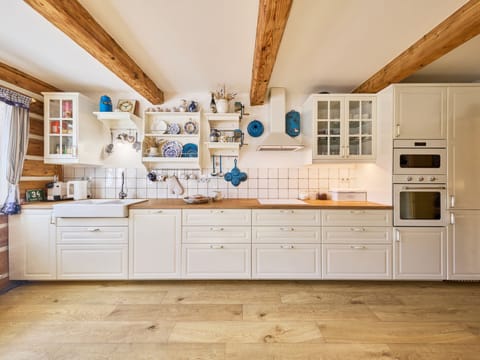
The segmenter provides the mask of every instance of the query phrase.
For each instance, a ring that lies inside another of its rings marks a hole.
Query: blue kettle
[[[106,95],[102,95],[104,96],[101,96],[99,106],[99,111],[102,112],[112,112],[112,102],[110,97]]]

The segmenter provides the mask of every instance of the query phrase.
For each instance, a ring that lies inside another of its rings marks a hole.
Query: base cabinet
[[[129,264],[130,272],[129,279],[159,279],[180,278],[181,221],[181,210],[139,210],[130,210],[130,258]]]
[[[441,280],[446,278],[446,254],[447,232],[445,227],[432,227],[428,228],[418,227],[400,227],[394,229],[394,236],[395,240],[394,251],[394,279],[417,280]]]
[[[28,209],[24,209],[21,214],[9,216],[9,222],[8,226],[9,234],[9,276],[10,280],[52,280],[56,279],[56,265],[55,234],[56,227],[52,218],[52,210]]]

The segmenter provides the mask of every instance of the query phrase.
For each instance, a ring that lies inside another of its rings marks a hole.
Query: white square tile
[[[318,179],[314,178],[310,178],[308,182],[308,188],[311,189],[316,190],[318,187]]]
[[[278,197],[278,189],[268,189],[268,198],[273,199],[277,199]]]
[[[94,180],[92,182],[93,187],[98,188],[102,188],[103,190],[106,186],[105,182],[105,178],[94,178]]]
[[[143,178],[144,179],[136,179],[136,187],[139,188],[146,188],[146,186],[147,180]]]
[[[329,181],[326,179],[320,179],[318,182],[318,188],[321,189],[328,189],[329,185]]]
[[[255,179],[258,178],[258,169],[256,168],[252,168],[248,169],[248,177],[251,178]]]
[[[137,168],[136,171],[136,177],[140,179],[146,177],[148,172],[145,168],[141,167],[143,168]]]
[[[289,180],[288,178],[288,188],[293,189],[298,189],[298,181],[299,181],[298,179],[294,179],[290,178]]]
[[[269,195],[268,189],[258,189],[258,198],[268,198],[268,193]]]
[[[278,177],[278,169],[276,168],[269,168],[268,171],[268,178],[273,179],[271,178],[277,179]]]
[[[269,188],[268,187],[269,180],[264,178],[260,178],[262,179],[258,179],[258,188],[265,189]]]
[[[117,197],[116,191],[115,193],[115,189],[111,188],[107,188],[109,189],[105,189],[105,198],[110,198],[108,199],[115,198]]]
[[[289,182],[289,179],[283,178],[279,178],[278,183],[278,187],[281,188],[286,189],[290,186],[288,186]]]
[[[288,199],[289,197],[289,190],[287,189],[279,189],[278,193],[278,197],[282,199]]]
[[[135,189],[131,190],[128,190],[128,195],[127,197],[132,199],[137,198],[137,193]]]
[[[299,169],[297,168],[290,168],[289,171],[288,177],[291,179],[298,179],[299,173]]]
[[[302,167],[304,168],[299,168],[299,172],[298,177],[301,179],[307,179],[308,177],[308,172],[309,174],[308,170],[310,169]]]
[[[254,189],[258,188],[258,179],[254,178],[254,179],[249,178],[248,180],[248,184],[247,184],[249,189]]]
[[[308,189],[309,184],[308,183],[308,179],[306,179],[302,178],[298,180],[298,187],[304,189]]]
[[[268,178],[268,169],[266,168],[259,168],[258,171],[258,176],[259,180],[261,178]]]
[[[329,179],[329,190],[336,188],[340,187],[339,186],[338,180],[334,179]]]
[[[277,189],[278,187],[278,178],[269,178],[268,181],[268,188],[270,189],[274,188]]]
[[[238,192],[238,198],[240,198],[244,199],[249,197],[249,190],[244,188],[245,189],[239,189]]]
[[[102,199],[102,198],[106,198],[105,192],[106,194],[105,188],[95,188],[95,198]]]
[[[339,169],[336,167],[332,167],[330,168],[329,169],[329,176],[328,174],[329,179],[338,179],[339,175]]]
[[[137,197],[140,198],[146,198],[146,189],[144,188],[140,188],[136,191],[137,193]]]
[[[278,178],[281,179],[287,179],[289,176],[289,169],[287,168],[279,168],[278,171]]]
[[[308,177],[311,178],[315,179],[318,178],[318,169],[316,168],[308,168]]]
[[[149,188],[151,189],[147,189],[147,192],[146,197],[152,199],[158,198],[157,197],[157,189],[155,188],[153,189]]]
[[[126,171],[125,176],[128,178],[136,178],[136,174],[137,170],[136,168],[127,168]]]
[[[318,178],[321,179],[328,179],[329,175],[329,169],[327,168],[320,168],[318,174]]]
[[[136,188],[136,184],[137,180],[136,178],[127,178],[126,181],[126,186],[129,188]]]
[[[90,179],[95,177],[95,169],[93,168],[85,168],[85,176],[86,178],[90,178]]]
[[[260,197],[258,195],[258,189],[250,189],[249,187],[248,192],[248,198],[256,198]]]
[[[116,182],[114,178],[110,178],[110,177],[105,179],[105,187],[108,188],[114,188],[116,184],[115,184]]]
[[[105,176],[107,177],[111,177],[111,178],[115,177],[116,171],[114,168],[105,168]]]
[[[95,177],[105,177],[106,175],[106,173],[105,168],[96,168],[94,169],[95,175]]]
[[[74,177],[77,178],[81,178],[85,176],[85,168],[74,168]]]
[[[147,181],[146,184],[146,188],[149,189],[156,189],[157,187],[157,182]]]
[[[227,196],[228,198],[237,199],[238,197],[238,189],[234,188],[235,189],[229,188],[228,191]]]
[[[298,197],[298,193],[300,192],[296,189],[289,189],[288,192],[288,198],[293,199],[299,198]]]

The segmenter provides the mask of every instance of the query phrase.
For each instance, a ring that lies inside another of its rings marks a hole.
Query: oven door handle
[[[439,187],[431,186],[424,186],[426,187],[418,186],[405,186],[401,189],[406,190],[444,190],[447,188],[444,186],[437,186]]]

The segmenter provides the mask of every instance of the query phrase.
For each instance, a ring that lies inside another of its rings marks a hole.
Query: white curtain
[[[8,193],[5,201],[0,210],[1,213],[8,214],[16,214],[20,213],[21,209],[19,198],[19,188],[18,186],[22,172],[24,160],[28,145],[29,121],[29,109],[31,98],[15,92],[11,90],[0,87],[0,101],[6,104],[1,119],[2,139],[1,143],[4,144],[2,154],[6,154],[6,179],[8,183]]]

